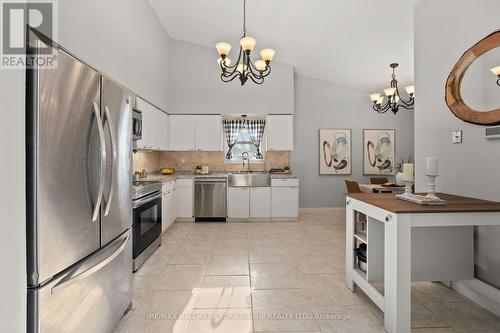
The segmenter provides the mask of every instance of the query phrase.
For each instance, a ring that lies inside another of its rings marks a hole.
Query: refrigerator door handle
[[[112,154],[110,177],[110,188],[107,200],[106,201],[106,205],[104,213],[104,217],[108,215],[111,207],[111,203],[113,199],[113,197],[115,182],[114,168],[116,167],[116,159],[117,155],[115,139],[115,133],[111,119],[109,108],[106,104],[104,107],[106,119],[108,126],[110,134],[110,138]]]
[[[97,120],[97,124],[99,133],[100,143],[101,156],[100,165],[100,177],[98,193],[96,203],[93,210],[92,219],[93,222],[97,221],[99,215],[99,211],[102,201],[103,194],[104,190],[104,181],[103,179],[106,168],[106,150],[105,143],[104,130],[98,104],[94,100],[93,105],[93,111]]]
[[[122,242],[121,240],[122,244],[113,253],[106,258],[90,268],[80,273],[75,276],[71,276],[68,278],[64,278],[51,289],[51,295],[55,294],[57,291],[69,286],[95,273],[108,264],[121,254],[125,249],[128,241],[130,237],[130,232]]]

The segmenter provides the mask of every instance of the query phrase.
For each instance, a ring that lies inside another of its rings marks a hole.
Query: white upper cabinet
[[[195,121],[195,149],[201,151],[222,151],[222,142],[221,138],[222,134],[222,120],[220,115],[197,115]]]
[[[170,150],[179,151],[191,151],[195,150],[204,151],[222,151],[222,121],[220,115],[170,115],[169,122]]]
[[[283,150],[287,151],[294,149],[294,115],[268,115],[266,123],[267,129],[267,151],[278,150]]]
[[[195,148],[195,128],[196,116],[192,115],[170,115],[169,122],[169,134],[170,150],[181,151],[193,151]]]
[[[168,115],[143,99],[137,97],[137,104],[136,108],[142,112],[143,128],[142,139],[137,142],[137,147],[145,149],[166,150],[168,149]]]

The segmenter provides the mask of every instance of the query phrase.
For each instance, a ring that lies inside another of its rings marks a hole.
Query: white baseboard
[[[462,281],[456,281],[452,283],[452,288],[464,296],[498,316],[500,316],[500,290],[495,288],[484,282],[478,279]]]

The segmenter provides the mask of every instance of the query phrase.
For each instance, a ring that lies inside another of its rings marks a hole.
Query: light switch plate
[[[462,130],[452,131],[452,143],[454,144],[458,144],[462,143]]]

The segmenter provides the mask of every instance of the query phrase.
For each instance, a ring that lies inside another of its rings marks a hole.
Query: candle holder
[[[412,191],[412,187],[413,181],[404,180],[405,186],[405,190],[403,195],[406,196],[411,196],[413,195]]]
[[[426,197],[433,199],[438,199],[440,198],[436,196],[436,188],[435,183],[436,177],[439,175],[427,175],[427,188],[428,188]]]

